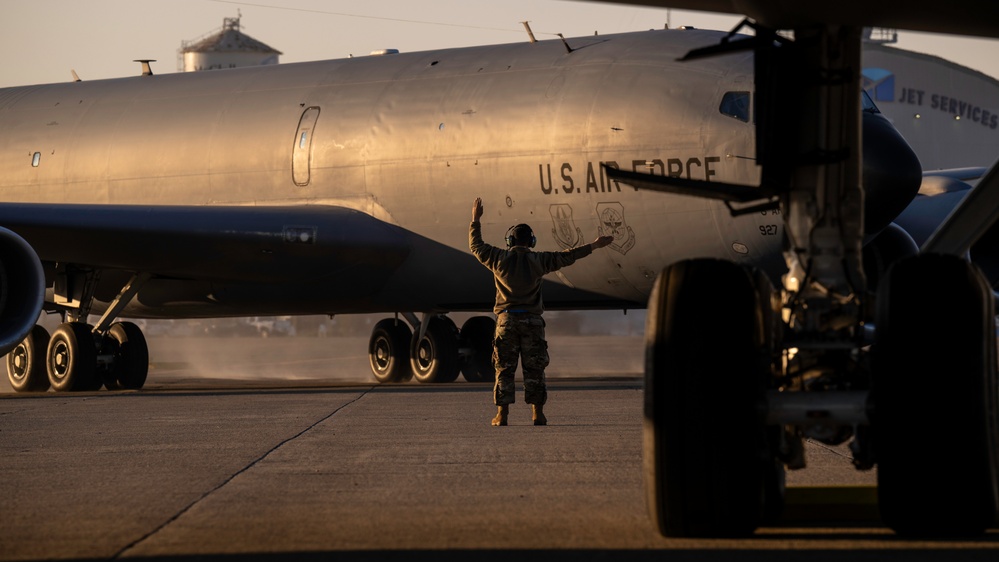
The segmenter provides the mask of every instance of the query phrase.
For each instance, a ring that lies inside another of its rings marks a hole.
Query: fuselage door
[[[320,112],[320,107],[309,107],[302,114],[295,139],[293,154],[293,182],[299,186],[305,186],[309,184],[310,180],[311,150],[316,123]]]

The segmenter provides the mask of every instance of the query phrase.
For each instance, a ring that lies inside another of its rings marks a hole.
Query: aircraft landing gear
[[[7,370],[10,383],[15,392],[42,392],[47,391],[50,385],[46,369],[46,354],[50,338],[48,331],[41,326],[35,325],[29,335],[7,355]]]
[[[761,411],[767,390],[776,384],[772,369],[771,284],[766,278],[727,261],[703,259],[680,262],[664,269],[653,288],[648,317],[644,420],[646,494],[652,517],[662,534],[673,537],[711,537],[740,536],[752,533],[768,514],[780,510],[783,500],[783,467],[777,463]]]
[[[118,390],[122,389],[133,390],[142,389],[148,374],[148,348],[144,335],[138,326],[130,322],[120,322],[112,325],[108,333],[102,340],[101,355],[106,357],[110,355],[111,362],[102,362],[102,376],[105,387],[109,390]]]
[[[996,522],[999,463],[999,382],[996,375],[996,344],[992,289],[975,267],[959,257],[929,254],[906,259],[895,264],[879,288],[875,344],[873,349],[872,412],[873,449],[878,463],[878,499],[883,522],[901,535],[917,537],[936,536],[972,536],[981,534]]]
[[[430,317],[424,335],[416,333],[412,341],[410,358],[414,376],[417,381],[422,383],[445,382],[453,382],[459,374],[458,339],[458,330],[451,318],[441,315]]]
[[[60,325],[51,336],[42,326],[35,325],[28,337],[6,356],[9,381],[16,392],[43,392],[51,388],[58,392],[99,390],[102,386],[110,390],[135,390],[143,388],[148,372],[148,346],[140,328],[130,321],[112,324],[106,336],[96,335],[92,326],[83,322],[69,322]]]
[[[97,369],[97,350],[94,340],[92,329],[89,325],[79,322],[68,322],[60,325],[52,335],[46,354],[46,366],[51,386],[56,392],[98,390],[103,384]]]
[[[793,41],[778,40],[772,31],[757,29],[755,84],[758,131],[758,162],[779,200],[787,238],[780,322],[766,310],[764,291],[738,266],[699,259],[665,268],[657,281],[649,305],[645,402],[645,472],[652,515],[664,536],[727,536],[751,533],[779,504],[782,467],[804,468],[803,438],[834,445],[850,442],[855,467],[862,470],[878,466],[878,496],[883,522],[901,536],[976,536],[995,524],[999,508],[999,382],[997,378],[994,292],[976,267],[964,260],[973,241],[955,235],[923,245],[920,255],[900,259],[880,281],[873,307],[861,258],[864,234],[859,107],[860,28],[830,25],[795,28]],[[797,73],[824,78],[793,92],[786,87],[786,77]],[[753,345],[781,354],[768,370]],[[981,231],[989,227],[981,217],[972,219]]]
[[[486,316],[478,316],[467,319],[460,331],[451,319],[442,314],[426,316],[424,330],[420,330],[420,321],[412,314],[406,314],[407,321],[418,328],[414,331],[398,319],[384,319],[375,325],[369,343],[369,362],[375,379],[380,383],[403,382],[413,379],[421,383],[454,382],[461,373],[468,382],[487,382],[493,380],[492,354],[492,343],[496,320]]]
[[[412,378],[412,372],[409,362],[409,348],[412,337],[412,331],[405,323],[397,319],[383,319],[375,325],[369,343],[369,361],[375,379],[380,383],[405,382]]]
[[[53,290],[56,302],[65,304],[60,313],[67,322],[60,325],[50,337],[45,329],[36,324],[28,337],[7,355],[8,376],[15,391],[44,391],[50,386],[56,391],[93,391],[105,386],[110,390],[127,389],[140,389],[145,383],[148,372],[148,347],[140,328],[131,322],[114,323],[114,319],[121,313],[152,274],[135,273],[110,303],[95,327],[86,323],[94,300],[94,291],[101,274],[99,270],[83,269],[63,264],[56,268]]]
[[[495,319],[488,316],[476,316],[468,319],[463,325],[460,332],[459,345],[461,352],[461,373],[467,382],[493,382],[495,377],[495,370],[492,362],[493,342],[496,325]]]

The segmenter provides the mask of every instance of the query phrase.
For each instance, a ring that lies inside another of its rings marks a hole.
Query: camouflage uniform
[[[519,358],[523,358],[523,376],[526,403],[544,405],[547,399],[545,376],[545,369],[549,363],[548,347],[544,334],[545,322],[540,315],[528,313],[507,312],[498,316],[494,341],[493,363],[496,375],[494,386],[494,401],[496,405],[511,404],[515,402],[515,387],[514,380]]]
[[[569,265],[592,252],[592,245],[586,245],[559,252],[535,252],[523,245],[504,249],[487,244],[482,240],[480,223],[476,221],[470,224],[469,241],[470,249],[477,259],[494,273],[496,292],[494,311],[498,318],[494,341],[493,363],[496,373],[494,388],[494,403],[500,406],[515,402],[514,379],[518,359],[522,360],[524,376],[525,400],[528,404],[543,405],[547,398],[544,370],[550,362],[544,332],[545,323],[541,315],[544,310],[541,293],[542,279],[544,275]]]

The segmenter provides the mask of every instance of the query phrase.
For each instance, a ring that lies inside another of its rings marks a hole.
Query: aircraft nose
[[[865,214],[864,227],[865,235],[875,234],[892,222],[896,216],[906,208],[916,195],[920,187],[922,172],[918,158],[904,139],[885,117],[878,112],[864,111],[862,115],[863,155],[863,184],[865,195]]]

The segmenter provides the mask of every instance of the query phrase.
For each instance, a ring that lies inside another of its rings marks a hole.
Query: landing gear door
[[[293,151],[293,181],[298,186],[307,186],[310,181],[311,150],[316,123],[320,112],[320,107],[309,107],[302,114],[295,139]]]

